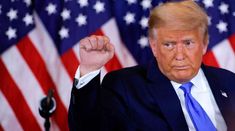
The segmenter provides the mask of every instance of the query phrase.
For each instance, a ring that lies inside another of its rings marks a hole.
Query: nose
[[[183,44],[180,43],[176,45],[176,51],[175,58],[177,61],[181,61],[185,59],[184,51]]]

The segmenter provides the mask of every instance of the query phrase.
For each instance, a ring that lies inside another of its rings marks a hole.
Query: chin
[[[195,75],[191,72],[185,71],[178,71],[178,72],[174,74],[175,78],[176,81],[182,83],[190,81],[194,76]]]

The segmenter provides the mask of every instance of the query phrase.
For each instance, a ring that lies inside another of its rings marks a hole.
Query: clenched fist
[[[114,47],[110,42],[109,38],[105,36],[97,36],[93,35],[89,37],[87,37],[85,38],[80,41],[80,70],[81,74],[80,75],[82,76],[88,73],[101,68],[103,66],[113,57],[114,53]]]

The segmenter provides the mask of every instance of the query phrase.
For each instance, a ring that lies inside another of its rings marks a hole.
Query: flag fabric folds
[[[54,91],[54,96],[57,104],[57,108],[51,119],[51,130],[56,131],[64,131],[68,130],[67,116],[73,79],[76,70],[79,64],[79,40],[90,35],[105,35],[110,38],[115,47],[115,54],[112,60],[106,64],[102,70],[103,75],[110,71],[138,64],[145,64],[153,58],[148,42],[147,31],[147,26],[149,11],[155,6],[167,1],[159,0],[2,0],[0,3],[0,131],[22,131],[33,130],[35,131],[44,130],[44,120],[40,116],[38,110],[40,101],[47,93],[51,87]],[[227,69],[235,73],[235,2],[232,0],[196,0],[205,10],[208,14],[210,41],[208,51],[204,58],[204,63],[210,65]]]

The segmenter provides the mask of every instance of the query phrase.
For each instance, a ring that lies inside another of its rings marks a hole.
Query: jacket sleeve
[[[81,89],[77,89],[73,84],[71,95],[69,110],[68,118],[69,120],[69,125],[70,131],[92,131],[96,130],[98,131],[100,128],[100,117],[99,94],[101,85],[100,84],[100,75],[97,75],[96,77],[92,79],[89,83],[82,88]]]
[[[100,75],[97,76],[81,89],[77,89],[73,86],[72,93],[70,102],[69,113],[69,127],[71,131],[130,131],[135,130],[129,115],[128,110],[127,100],[126,99],[127,93],[121,81],[118,76],[108,73],[105,77],[102,83],[102,88],[100,82]]]

